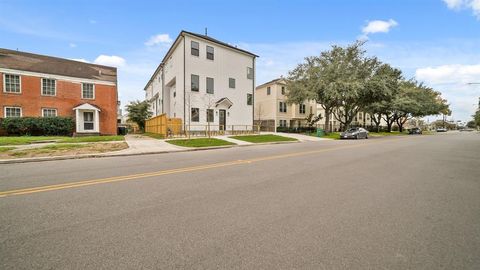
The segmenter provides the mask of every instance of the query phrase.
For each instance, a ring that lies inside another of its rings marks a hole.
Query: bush
[[[311,133],[316,132],[316,127],[277,127],[277,132],[294,133]]]
[[[6,118],[2,119],[1,123],[1,127],[6,130],[9,135],[31,135],[35,136],[42,135],[46,135],[50,136],[55,135],[71,135],[73,132],[75,124],[73,118],[69,117],[20,117],[16,118]]]

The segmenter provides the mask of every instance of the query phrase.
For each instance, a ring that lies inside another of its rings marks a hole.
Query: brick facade
[[[117,86],[113,85],[98,83],[94,83],[95,87],[95,99],[82,99],[81,93],[82,89],[81,78],[76,78],[70,82],[68,79],[56,79],[56,96],[42,96],[41,91],[41,82],[42,76],[20,75],[21,85],[21,94],[11,93],[4,92],[4,73],[0,73],[0,109],[0,118],[4,118],[4,108],[9,106],[22,107],[22,116],[38,117],[42,116],[42,108],[52,108],[57,109],[57,115],[75,117],[75,113],[72,109],[80,104],[87,103],[97,106],[101,110],[100,115],[100,134],[112,135],[117,133]],[[14,71],[8,74],[15,74]]]

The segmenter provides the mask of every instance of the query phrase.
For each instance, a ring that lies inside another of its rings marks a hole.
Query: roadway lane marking
[[[245,164],[250,164],[256,162],[280,159],[302,156],[338,150],[355,148],[375,144],[383,143],[394,140],[405,139],[405,137],[401,138],[389,139],[379,142],[363,144],[359,144],[335,147],[324,149],[298,152],[276,155],[267,156],[256,158],[216,163],[182,168],[162,170],[154,172],[134,174],[130,175],[95,179],[89,180],[85,180],[60,184],[41,186],[14,190],[0,191],[0,198],[10,196],[31,194],[35,193],[58,190],[88,186],[93,185],[109,183],[139,179],[158,176],[205,170],[216,168],[238,165]]]

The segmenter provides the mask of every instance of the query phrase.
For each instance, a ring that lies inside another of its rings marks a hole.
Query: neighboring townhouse
[[[275,131],[277,127],[300,127],[306,125],[306,119],[310,114],[317,115],[317,103],[313,100],[307,100],[300,104],[289,104],[287,97],[287,88],[285,79],[279,78],[256,87],[255,96],[255,112],[254,119],[256,124],[261,126],[261,129],[265,131]]]
[[[370,114],[363,112],[359,112],[354,118],[351,124],[351,126],[362,127],[366,127],[368,128],[375,127],[375,124],[372,119],[370,115]],[[335,131],[339,131],[341,130],[341,126],[339,121],[335,118],[333,112],[330,116],[330,130]],[[325,118],[324,120],[325,115],[325,111],[321,105],[322,104],[318,104],[317,106],[317,110],[318,114],[322,116],[322,120],[321,120],[317,123],[319,127],[324,127]],[[380,122],[380,127],[387,127],[386,123],[382,118]]]
[[[208,36],[184,31],[180,33],[145,87],[146,99],[149,103],[154,116],[162,114],[166,114],[168,118],[181,118],[185,129],[194,130],[204,130],[207,123],[212,130],[218,129],[222,130],[229,129],[253,129],[255,73],[255,62],[257,55],[241,49]]]
[[[75,133],[80,134],[117,134],[117,68],[86,63],[54,57],[4,49],[0,49],[0,85],[2,89],[0,96],[0,118],[13,117],[36,117],[67,116],[75,118],[76,124]]]

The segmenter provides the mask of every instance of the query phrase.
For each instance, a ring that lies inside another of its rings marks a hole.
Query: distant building
[[[254,119],[256,124],[261,126],[263,131],[275,131],[277,127],[300,127],[306,125],[306,119],[310,114],[317,115],[317,103],[313,100],[306,100],[300,104],[289,104],[286,95],[288,90],[286,84],[285,79],[279,78],[256,87],[255,96],[255,112]]]
[[[212,129],[224,130],[233,126],[251,129],[253,124],[253,112],[255,77],[255,63],[256,55],[208,36],[184,31],[182,30],[144,88],[146,99],[149,103],[154,116],[166,113],[169,118],[182,118],[183,124],[192,130],[198,129],[203,130],[208,123]]]
[[[76,122],[75,132],[81,134],[117,134],[117,68],[86,63],[54,57],[4,49],[0,49],[0,85],[2,89],[0,96],[0,118],[15,117],[35,117],[68,116],[74,117]]]

